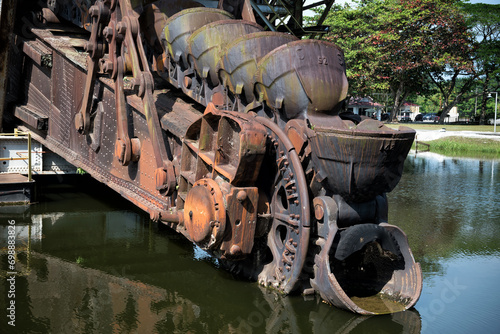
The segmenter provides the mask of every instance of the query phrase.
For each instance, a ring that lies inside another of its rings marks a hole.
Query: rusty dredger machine
[[[2,117],[3,127],[20,127],[47,148],[106,184],[138,207],[149,213],[152,220],[167,225],[218,259],[222,266],[233,273],[284,293],[319,294],[327,303],[361,314],[387,313],[405,310],[415,304],[422,292],[421,266],[415,262],[406,237],[400,228],[388,223],[387,195],[400,180],[404,162],[416,134],[409,128],[390,129],[379,121],[342,112],[348,90],[343,51],[334,44],[318,39],[305,39],[295,28],[283,29],[271,24],[271,14],[262,11],[262,5],[250,0],[221,0],[213,6],[203,6],[211,1],[173,0],[152,1],[122,0],[46,0],[42,1],[2,0],[1,43],[4,109]]]

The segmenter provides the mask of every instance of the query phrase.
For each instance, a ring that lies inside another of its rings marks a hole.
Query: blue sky
[[[495,4],[500,4],[500,0],[472,0],[468,2],[475,3]],[[335,3],[336,4],[342,5],[347,2],[351,2],[353,1],[345,0],[336,0]],[[305,4],[310,4],[315,3],[320,1],[318,0],[306,0]],[[306,11],[305,14],[307,16],[312,16],[315,14],[311,11]]]

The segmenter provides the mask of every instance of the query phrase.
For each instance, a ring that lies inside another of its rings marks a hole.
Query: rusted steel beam
[[[252,10],[252,6],[249,0],[219,0],[218,5],[218,9],[223,9],[229,12],[234,15],[236,19],[241,19],[252,22],[256,22],[255,17]]]
[[[13,31],[17,4],[18,0],[1,0],[0,25],[0,132],[3,128],[3,118],[6,100],[8,73],[8,68],[11,44],[11,35]]]
[[[29,57],[36,63],[40,66],[51,67],[52,65],[52,50],[51,50],[42,44],[36,41],[25,41],[23,44],[23,52]]]
[[[328,0],[323,2],[326,6],[323,11],[322,15],[321,16],[316,23],[318,25],[316,26],[321,26],[325,20],[331,8],[335,1],[336,0]],[[317,34],[314,33],[309,36],[310,39],[314,39],[318,34]],[[319,3],[318,3],[310,6],[319,5]]]

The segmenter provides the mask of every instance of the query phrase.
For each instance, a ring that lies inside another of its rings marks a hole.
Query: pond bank
[[[417,132],[414,148],[418,151],[430,151],[451,156],[472,157],[481,158],[496,159],[500,158],[500,133],[471,131],[447,131],[443,128],[441,131],[437,130],[416,130]]]
[[[426,142],[435,140],[447,137],[464,137],[469,138],[488,139],[498,141],[500,142],[500,132],[493,133],[493,132],[467,131],[446,131],[446,127],[441,128],[443,129],[437,130],[423,130],[417,129],[416,131],[417,133],[416,140]]]

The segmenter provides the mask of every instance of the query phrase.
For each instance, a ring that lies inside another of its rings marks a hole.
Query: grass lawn
[[[456,155],[459,153],[469,155],[484,155],[482,154],[492,155],[497,158],[500,157],[500,142],[494,140],[478,138],[470,138],[454,136],[450,136],[432,141],[429,142],[431,151]]]
[[[431,141],[426,141],[430,146],[430,151],[449,156],[465,157],[486,158],[498,159],[500,156],[500,141],[492,139],[482,138],[475,138],[463,137],[458,134],[455,136],[449,136]],[[434,130],[438,131],[445,127],[447,132],[460,131],[485,132],[493,133],[494,125],[461,125],[425,123],[401,123],[399,124],[385,124],[389,127],[397,129],[401,125],[410,127],[416,130]],[[500,133],[500,126],[497,126],[497,133]],[[412,147],[415,149],[415,142]]]

